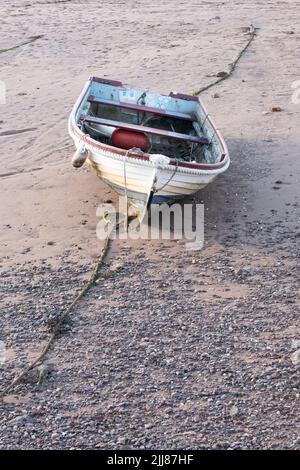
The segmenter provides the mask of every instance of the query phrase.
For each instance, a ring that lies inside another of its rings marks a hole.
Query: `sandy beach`
[[[299,194],[300,107],[292,84],[300,79],[300,21],[298,1],[177,1],[164,0],[106,1],[15,0],[12,6],[0,0],[0,92],[5,84],[5,100],[0,98],[0,225],[0,275],[1,290],[0,339],[7,349],[0,367],[0,391],[39,353],[54,322],[87,280],[104,243],[96,238],[97,206],[117,197],[87,166],[76,170],[71,163],[74,148],[67,130],[68,115],[89,75],[115,79],[134,87],[165,93],[172,91],[191,93],[214,80],[218,73],[227,70],[247,40],[247,28],[252,24],[257,28],[255,38],[231,77],[200,95],[226,141],[231,159],[230,169],[192,199],[205,205],[205,245],[201,251],[186,251],[184,241],[114,241],[103,269],[104,274],[77,307],[44,360],[49,375],[40,383],[36,369],[0,403],[0,449],[300,449],[299,375],[300,353],[299,290]]]

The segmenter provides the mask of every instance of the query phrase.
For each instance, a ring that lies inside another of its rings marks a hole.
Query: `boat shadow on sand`
[[[286,206],[291,204],[288,198],[279,190],[281,185],[273,186],[278,175],[274,174],[275,170],[270,165],[270,153],[276,159],[277,144],[269,141],[254,141],[243,139],[227,139],[231,165],[229,171],[219,176],[208,186],[191,197],[188,197],[181,201],[181,204],[193,203],[198,204],[204,204],[204,228],[206,245],[210,245],[217,242],[227,246],[242,246],[249,245],[259,247],[267,247],[270,241],[275,239],[280,244],[287,235],[291,238],[296,237],[295,218],[286,214]],[[282,219],[284,226],[278,227],[278,219]],[[294,195],[291,186],[287,186],[291,190],[290,198]]]

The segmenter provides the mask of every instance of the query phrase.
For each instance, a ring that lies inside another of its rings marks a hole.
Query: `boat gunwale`
[[[151,163],[150,159],[153,154],[145,153],[144,154],[136,153],[123,149],[99,142],[94,139],[88,134],[86,134],[80,130],[75,118],[82,104],[82,103],[89,91],[90,86],[93,81],[108,84],[122,88],[123,86],[121,82],[114,81],[95,77],[90,77],[86,83],[79,97],[72,110],[69,121],[69,130],[85,143],[93,147],[97,150],[107,151],[118,156],[123,156],[127,158],[140,160]],[[228,151],[226,144],[223,138],[199,97],[186,95],[178,94],[178,98],[171,92],[169,96],[171,96],[177,99],[187,99],[198,102],[205,113],[206,117],[205,119],[209,121],[214,130],[214,139],[216,136],[219,140],[223,151],[219,162],[215,163],[195,163],[180,161],[171,158],[170,161],[169,166],[185,169],[198,170],[207,170],[213,173],[218,174],[222,172],[215,170],[227,169],[230,162]]]

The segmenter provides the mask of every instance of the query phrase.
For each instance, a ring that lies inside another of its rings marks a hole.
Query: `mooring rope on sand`
[[[192,94],[196,96],[230,77],[234,71],[239,61],[244,53],[248,48],[253,40],[256,34],[256,28],[251,24],[249,27],[249,32],[248,30],[249,37],[248,41],[238,54],[234,61],[233,62],[229,64],[229,71],[223,74],[214,81],[207,85],[201,88],[197,91],[194,91]]]
[[[11,47],[7,48],[0,49],[0,54],[3,53],[5,53],[19,48],[26,45],[34,42],[43,37],[43,35],[36,35],[38,36],[33,36],[28,39],[29,40],[24,41],[21,43]]]
[[[114,229],[111,229],[105,239],[104,245],[102,249],[96,265],[93,270],[90,278],[73,300],[68,307],[58,318],[54,328],[47,341],[42,351],[37,358],[32,361],[22,372],[20,372],[4,390],[4,391],[0,393],[0,399],[2,400],[36,365],[42,361],[49,350],[55,339],[59,333],[64,322],[66,318],[74,309],[78,303],[82,298],[95,283],[97,279],[99,271],[109,250],[110,240],[110,236]],[[115,225],[113,228],[117,227]]]
[[[96,265],[93,270],[90,278],[65,311],[58,317],[57,322],[42,351],[37,358],[30,363],[23,371],[19,373],[5,389],[0,394],[0,400],[3,400],[6,395],[39,363],[43,360],[60,331],[63,324],[66,318],[74,309],[82,298],[96,282],[99,271],[108,253],[111,239],[110,236],[113,230],[117,228],[118,224],[115,224],[108,233],[107,237],[105,238],[105,242],[98,259]],[[193,93],[193,95],[198,95],[203,92],[214,86],[220,82],[230,77],[234,71],[241,57],[250,45],[256,34],[256,28],[250,24],[249,31],[250,36],[245,46],[241,50],[234,61],[230,65],[230,70],[213,82]],[[29,41],[6,50],[0,49],[0,53],[3,52],[14,49],[40,38],[42,36],[36,36]]]

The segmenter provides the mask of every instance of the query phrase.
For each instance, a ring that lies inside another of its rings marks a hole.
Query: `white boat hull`
[[[199,100],[199,118],[205,118],[205,122],[211,137],[217,139],[218,150],[222,153],[222,157],[219,161],[200,165],[192,162],[187,164],[182,163],[174,164],[175,159],[162,156],[168,160],[167,164],[160,165],[151,160],[152,155],[144,156],[108,145],[99,143],[82,132],[78,125],[79,110],[89,91],[90,82],[88,82],[74,107],[69,120],[69,132],[77,149],[82,146],[89,151],[87,161],[100,178],[112,187],[119,193],[126,193],[133,204],[148,201],[149,195],[152,191],[152,202],[157,203],[177,200],[195,193],[213,181],[217,175],[224,172],[228,167],[230,162],[226,145],[219,132],[215,127],[203,106]]]
[[[210,171],[199,175],[199,171],[195,172],[187,172],[173,166],[155,169],[155,166],[147,162],[143,162],[135,161],[131,158],[124,158],[112,153],[94,149],[88,145],[87,147],[90,152],[87,162],[96,172],[101,179],[108,183],[118,191],[123,193],[126,187],[127,192],[140,193],[142,199],[144,194],[148,194],[153,182],[153,174],[156,169],[155,196],[165,199],[178,199],[195,193],[211,182],[217,175],[212,175]]]

